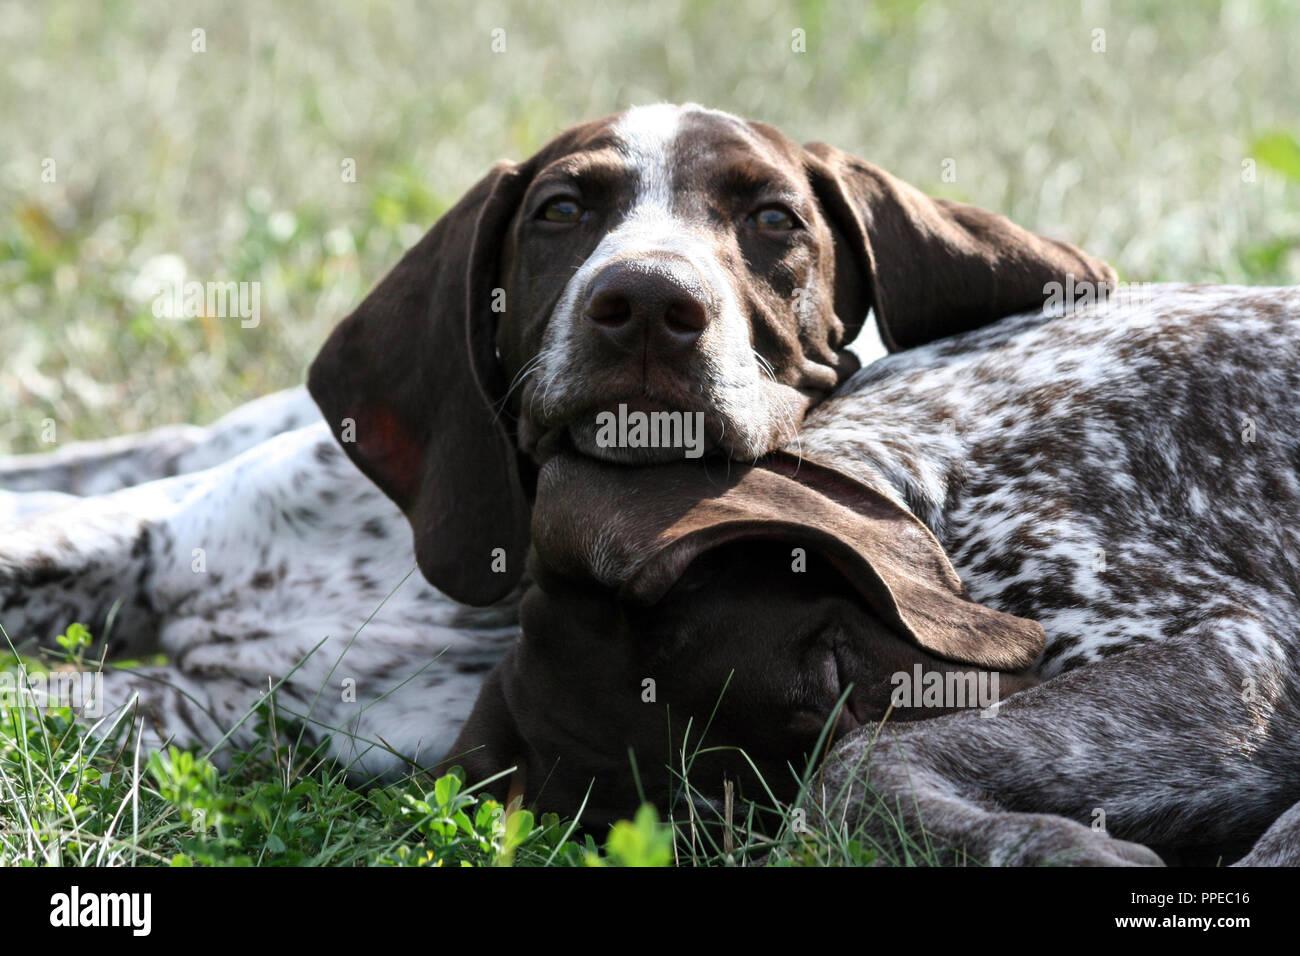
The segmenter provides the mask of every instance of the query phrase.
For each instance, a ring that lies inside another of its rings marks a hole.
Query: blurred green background
[[[1300,6],[1292,2],[959,3],[707,2],[336,3],[20,2],[0,4],[0,451],[40,450],[41,420],[54,417],[61,441],[110,435],[174,421],[207,421],[250,398],[296,382],[329,328],[467,186],[499,156],[523,157],[563,126],[637,103],[692,100],[774,123],[799,140],[823,139],[867,158],[924,189],[992,208],[1040,231],[1069,238],[1115,263],[1127,279],[1286,283],[1300,278]],[[155,278],[261,282],[261,325],[245,330],[236,318],[156,319],[151,306]],[[356,183],[342,182],[341,163],[356,160]],[[804,30],[806,53],[792,50],[793,30]],[[204,29],[206,51],[194,52],[194,29]],[[493,52],[494,30],[504,30],[505,51]],[[955,162],[956,181],[943,179],[946,159]],[[42,180],[53,158],[55,182]]]

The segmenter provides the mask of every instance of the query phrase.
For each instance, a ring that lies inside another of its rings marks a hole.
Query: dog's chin
[[[612,463],[628,465],[652,465],[674,462],[689,458],[696,458],[718,451],[716,443],[710,438],[706,437],[702,444],[694,448],[672,447],[637,447],[621,445],[611,445],[598,440],[598,427],[592,423],[571,424],[567,430],[568,442],[572,449],[583,455]]]

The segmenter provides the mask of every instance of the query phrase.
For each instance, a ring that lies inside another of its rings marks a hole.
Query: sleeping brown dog
[[[599,415],[624,407],[646,414],[684,414],[703,424],[700,450],[747,462],[785,444],[806,414],[858,366],[848,347],[871,310],[889,349],[907,349],[1043,304],[1048,283],[1104,284],[1115,276],[1107,265],[1063,243],[1037,236],[988,211],[923,194],[875,166],[823,144],[799,145],[769,126],[694,105],[658,104],[573,126],[524,162],[500,162],[439,220],[332,334],[311,368],[308,387],[346,453],[404,511],[412,526],[418,566],[430,582],[457,601],[485,605],[510,594],[524,569],[534,468],[558,442],[594,458],[643,462],[682,458],[682,449],[601,444],[594,428]]]
[[[522,637],[491,674],[447,762],[461,764],[475,783],[517,766],[513,788],[538,808],[573,815],[586,799],[583,823],[598,825],[634,810],[642,796],[666,807],[682,799],[716,800],[726,779],[760,803],[790,800],[818,747],[887,716],[900,674],[972,674],[994,687],[997,700],[1035,682],[1021,673],[1043,649],[1039,625],[968,601],[941,547],[921,522],[894,502],[834,470],[778,453],[748,467],[716,459],[636,469],[569,454],[550,459],[541,471],[534,520],[534,583],[522,601]],[[949,701],[925,708],[893,707],[891,720],[933,716],[952,709]]]

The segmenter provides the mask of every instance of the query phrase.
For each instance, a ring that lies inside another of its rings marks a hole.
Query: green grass
[[[1108,258],[1128,280],[1290,283],[1300,277],[1300,148],[1292,38],[1300,34],[1300,9],[1285,0],[1183,3],[965,3],[699,2],[624,3],[445,0],[435,3],[78,2],[9,4],[0,18],[0,104],[0,453],[50,450],[41,438],[53,420],[60,444],[180,421],[206,422],[250,399],[296,382],[330,327],[461,192],[499,156],[524,157],[564,125],[642,102],[694,100],[774,123],[801,140],[822,139],[870,159],[929,192],[974,202]],[[503,820],[500,807],[428,778],[360,790],[343,785],[343,769],[274,744],[223,771],[179,755],[137,765],[118,747],[85,739],[64,714],[8,709],[0,742],[0,862],[513,863],[644,862],[662,858],[665,834],[677,864],[735,862],[764,852],[772,863],[863,863],[876,851],[845,834],[778,835],[775,846],[758,841],[741,810],[727,851],[689,821],[637,821],[596,842],[556,821]],[[149,279],[177,268],[189,279],[261,282],[261,326],[244,330],[236,320],[155,318]],[[915,846],[901,863],[933,858],[933,848]],[[806,31],[806,53],[791,51],[794,29]],[[495,28],[505,29],[506,52],[491,52]],[[205,29],[206,51],[192,51],[193,29]],[[356,183],[342,181],[343,161],[356,161]]]

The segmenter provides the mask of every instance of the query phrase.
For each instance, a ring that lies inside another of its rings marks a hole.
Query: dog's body
[[[864,736],[842,745],[825,780],[829,794],[850,779],[853,762],[863,759],[872,784],[908,818],[918,813],[937,837],[996,861],[1040,858],[1048,849],[1088,843],[1085,831],[1023,816],[1047,812],[1103,826],[1126,839],[1159,846],[1230,845],[1254,838],[1300,796],[1300,426],[1300,290],[1156,287],[1147,301],[1091,319],[1021,319],[881,361],[858,375],[837,399],[813,413],[804,432],[803,451],[895,492],[937,533],[975,600],[1042,623],[1048,643],[1034,670],[1047,682],[1010,699],[993,720],[963,714],[887,731],[867,757]],[[1292,831],[1288,850],[1280,833],[1250,861],[1298,862],[1300,835]],[[1104,861],[1114,848],[1098,841],[1088,852]]]

